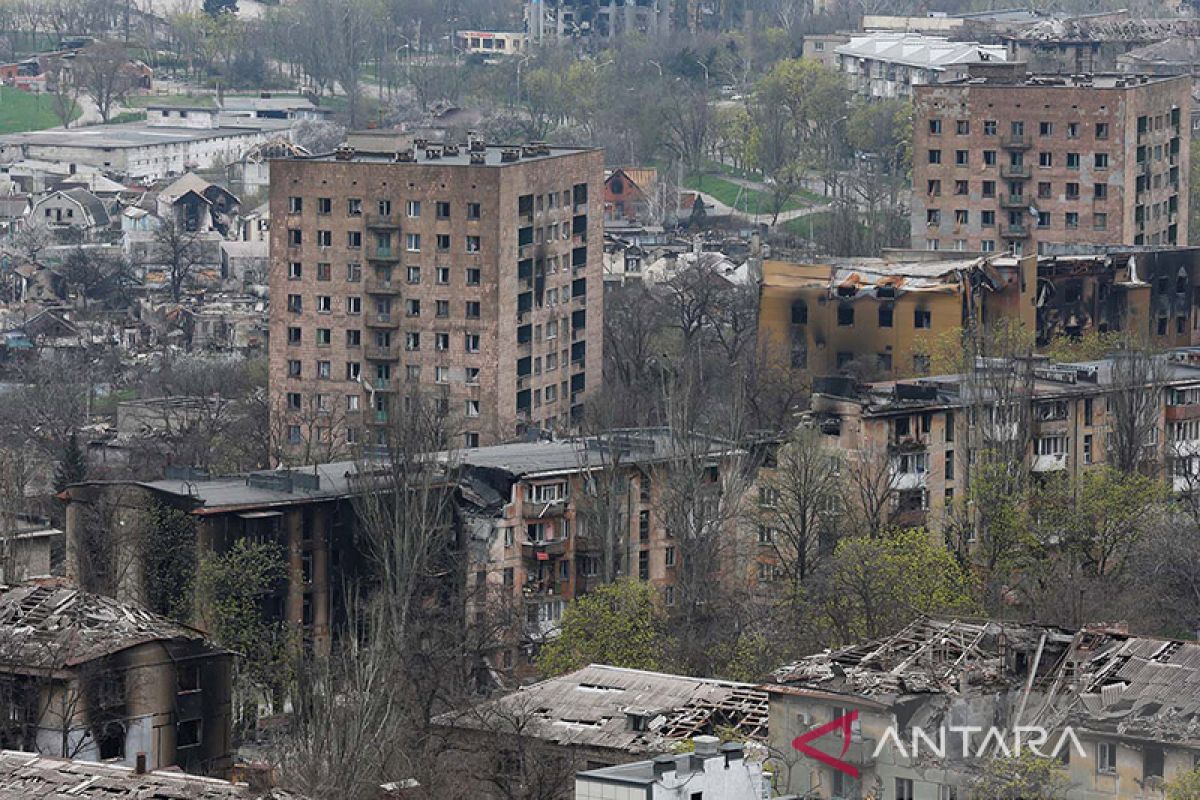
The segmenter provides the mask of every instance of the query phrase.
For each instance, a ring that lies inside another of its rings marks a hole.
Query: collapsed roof
[[[468,710],[446,714],[435,719],[439,725],[498,734],[517,732],[558,745],[601,747],[639,754],[662,752],[669,743],[715,732],[719,728],[732,728],[742,738],[764,742],[767,735],[767,694],[748,684],[659,673],[594,664],[572,673],[543,681]]]

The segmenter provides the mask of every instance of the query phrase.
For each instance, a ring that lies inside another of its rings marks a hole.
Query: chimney
[[[693,738],[695,754],[705,758],[717,755],[720,741],[717,737],[708,735],[700,735]]]
[[[144,775],[147,771],[147,754],[144,752],[137,752],[136,757],[135,768],[134,772],[138,775]]]
[[[730,742],[720,746],[721,753],[724,755],[726,768],[735,762],[744,760],[744,746],[740,743]]]
[[[666,774],[676,769],[676,762],[674,757],[670,755],[661,755],[654,758],[652,762],[653,766],[653,773],[655,778],[659,778]]]

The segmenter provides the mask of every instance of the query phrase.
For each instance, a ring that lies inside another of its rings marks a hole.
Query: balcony
[[[1021,194],[1002,194],[1000,198],[1000,205],[1004,208],[1027,208],[1030,202],[1029,196]]]
[[[399,215],[391,214],[387,215],[375,214],[366,214],[366,227],[374,229],[400,229]]]
[[[545,560],[549,558],[562,556],[566,554],[567,539],[558,539],[539,542],[523,542],[521,545],[523,557],[538,560]],[[538,558],[541,553],[545,554],[545,558]]]
[[[567,583],[552,580],[540,581],[533,579],[524,586],[523,591],[526,603],[537,603],[549,598],[560,598],[564,596]]]
[[[1023,224],[1006,224],[1001,227],[1001,236],[1006,239],[1027,239],[1030,234],[1028,227]]]
[[[928,484],[928,472],[894,472],[891,483],[894,490],[899,491],[922,489],[926,488]]]
[[[1006,164],[1001,167],[1001,177],[1008,179],[1029,179],[1032,173],[1030,165],[1021,164],[1017,165],[1013,164]]]
[[[370,261],[394,263],[399,262],[401,258],[400,252],[398,249],[374,247],[376,248],[369,248],[367,252],[367,257]]]
[[[399,324],[399,317],[397,314],[383,313],[371,313],[366,315],[366,323],[369,327],[398,328]]]
[[[1067,453],[1053,453],[1044,455],[1035,455],[1033,459],[1032,471],[1037,472],[1049,472],[1066,470],[1067,464]]]
[[[1004,149],[1013,150],[1024,150],[1029,149],[1032,145],[1031,137],[1021,134],[1009,134],[1001,137],[1001,145]]]
[[[382,424],[388,422],[388,412],[385,410],[376,410],[374,413],[374,421],[378,424]]]
[[[388,392],[395,391],[396,386],[396,382],[391,379],[377,377],[370,382],[371,387],[376,391],[381,392]]]
[[[371,276],[365,282],[365,288],[368,294],[399,295],[401,291],[400,285],[398,282],[390,280],[384,280]]]
[[[394,345],[390,346],[367,346],[364,350],[365,356],[368,360],[383,361],[394,361],[399,360],[400,356],[399,348]]]

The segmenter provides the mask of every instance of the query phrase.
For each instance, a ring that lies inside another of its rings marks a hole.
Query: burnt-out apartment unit
[[[581,417],[584,399],[600,386],[603,310],[603,151],[542,145],[493,146],[474,139],[461,145],[416,142],[413,148],[377,153],[343,148],[333,154],[271,162],[270,373],[273,423],[291,460],[311,461],[314,450],[347,452],[360,445],[388,445],[392,427],[403,423],[418,398],[432,405],[446,425],[447,447],[476,447],[509,440],[531,429],[567,430]]]
[[[0,746],[64,758],[112,762],[152,769],[177,767],[188,772],[225,776],[232,766],[231,719],[231,675],[233,655],[210,644],[199,631],[158,616],[137,605],[90,593],[54,579],[0,589]]]

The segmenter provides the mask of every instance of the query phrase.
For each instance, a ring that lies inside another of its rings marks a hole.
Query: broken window
[[[1106,742],[1102,741],[1097,743],[1097,749],[1096,768],[1098,773],[1116,773],[1117,751],[1117,745],[1113,742]]]
[[[840,326],[852,326],[854,323],[854,306],[847,304],[839,306],[837,314],[837,324]]]

